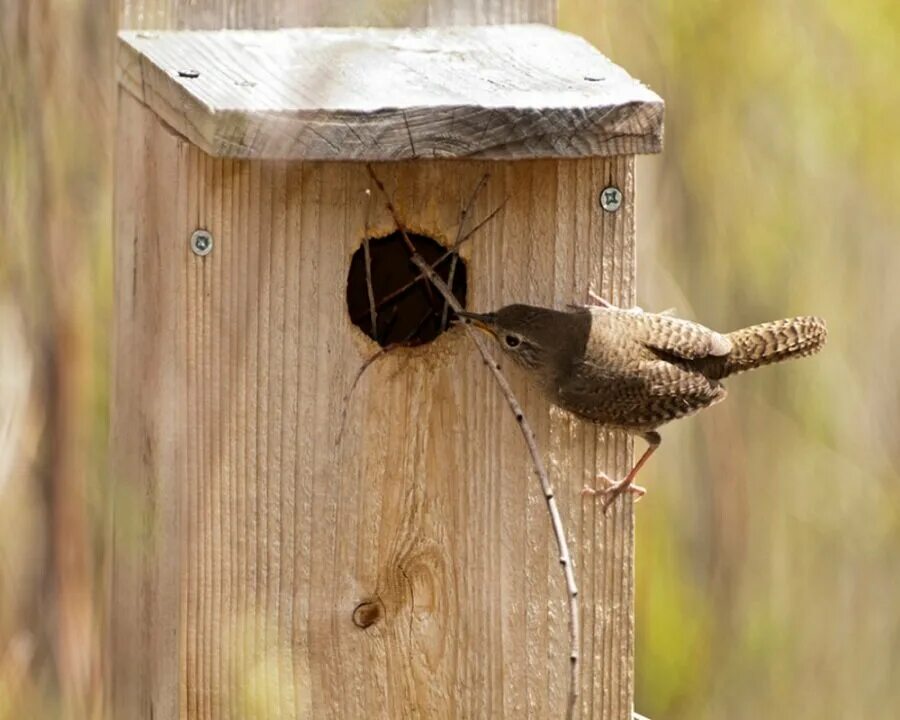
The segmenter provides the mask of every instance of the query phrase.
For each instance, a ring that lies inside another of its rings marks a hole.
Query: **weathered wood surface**
[[[120,34],[119,61],[121,84],[180,133],[213,156],[310,160],[396,160],[420,158],[519,158],[603,156],[656,152],[661,148],[663,104],[660,98],[577,36],[541,24],[460,28],[391,29],[315,28],[269,31],[169,32],[124,32]]]
[[[120,92],[116,267],[115,475],[117,504],[112,619],[112,699],[115,718],[548,718],[561,716],[566,694],[566,600],[546,511],[513,419],[476,353],[458,330],[427,346],[395,353],[369,369],[350,406],[346,436],[340,448],[335,443],[343,397],[359,364],[376,348],[347,318],[344,293],[349,259],[366,232],[386,233],[393,225],[380,203],[364,199],[369,180],[362,164],[262,162],[211,158],[169,130],[126,92]],[[469,267],[469,308],[487,309],[512,300],[559,305],[584,297],[589,286],[625,306],[634,302],[633,214],[631,201],[614,215],[600,210],[596,194],[611,181],[633,197],[633,158],[514,162],[422,161],[376,166],[411,227],[447,239],[455,235],[459,209],[485,171],[493,175],[474,212],[480,218],[508,196],[506,210],[464,251]],[[600,469],[620,478],[631,460],[631,442],[617,433],[601,432],[552,409],[511,368],[512,378],[544,450],[572,544],[583,608],[581,718],[630,719],[632,706],[633,515],[629,499],[606,515],[578,492]],[[198,226],[211,230],[215,249],[204,259],[191,254],[187,240]]]
[[[551,0],[379,0],[231,0],[122,0],[120,4],[120,27],[131,29],[199,29],[243,28],[266,29],[307,26],[436,26],[534,22],[555,24],[557,1]]]

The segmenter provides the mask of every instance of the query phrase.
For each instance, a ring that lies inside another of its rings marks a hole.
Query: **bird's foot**
[[[591,486],[586,483],[581,490],[581,494],[582,498],[595,497],[604,493],[606,489],[615,484],[615,482],[605,473],[601,472],[595,477],[595,482],[603,485],[600,489]]]
[[[647,493],[644,487],[634,484],[628,476],[623,480],[612,484],[602,491],[602,506],[604,514],[609,509],[619,495],[627,491],[633,495],[635,503]]]
[[[590,288],[587,290],[588,300],[588,305],[594,305],[609,308],[614,308],[615,306],[604,298],[600,296]]]
[[[639,501],[646,493],[646,489],[643,487],[630,482],[622,481],[616,482],[609,478],[605,473],[601,473],[596,479],[605,486],[599,489],[585,484],[581,492],[582,498],[601,496],[603,503],[604,512],[618,495],[626,491],[630,492],[634,497],[635,502]]]
[[[587,293],[588,297],[588,303],[581,307],[599,307],[613,309],[622,309],[605,299],[589,288]],[[644,310],[638,306],[634,306],[630,308],[624,308],[625,311],[637,314],[643,314]]]

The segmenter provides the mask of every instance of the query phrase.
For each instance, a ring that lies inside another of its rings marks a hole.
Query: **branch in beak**
[[[496,338],[496,332],[494,329],[496,322],[496,316],[492,313],[487,313],[483,314],[464,312],[458,312],[457,315],[480,330]]]

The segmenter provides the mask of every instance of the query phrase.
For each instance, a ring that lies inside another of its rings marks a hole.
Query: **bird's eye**
[[[520,345],[521,340],[517,337],[513,335],[506,335],[504,339],[506,346],[510,348],[514,348]]]

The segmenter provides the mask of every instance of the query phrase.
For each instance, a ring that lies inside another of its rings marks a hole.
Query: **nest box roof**
[[[120,83],[177,131],[213,156],[309,160],[401,160],[419,158],[482,158],[499,159],[600,156],[658,152],[662,146],[663,100],[579,37],[540,24],[472,27],[408,29],[311,28],[269,31],[209,31],[121,32],[119,47]]]

